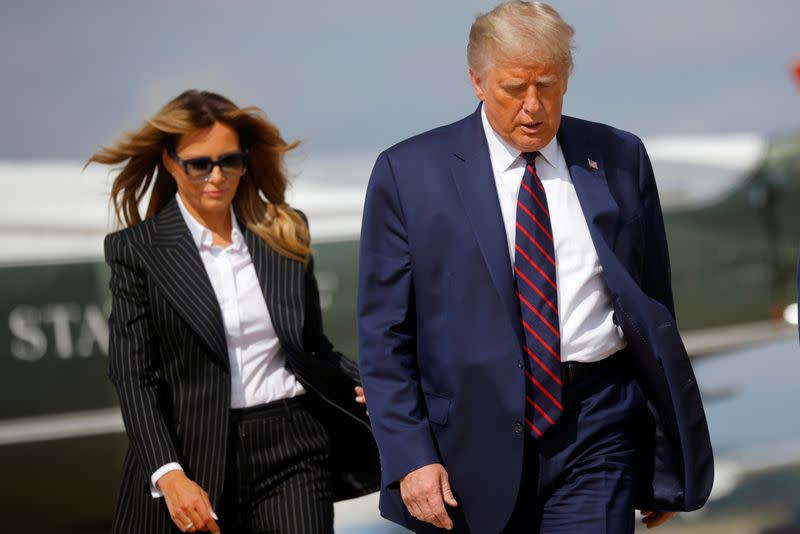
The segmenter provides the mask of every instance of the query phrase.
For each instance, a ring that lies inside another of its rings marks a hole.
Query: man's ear
[[[469,73],[472,86],[475,93],[479,100],[484,101],[485,99],[485,94],[482,85],[482,80],[475,72],[471,67]]]

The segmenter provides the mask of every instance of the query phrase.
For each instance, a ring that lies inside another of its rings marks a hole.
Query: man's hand
[[[437,527],[449,530],[453,529],[453,523],[446,511],[444,504],[453,507],[459,505],[454,497],[448,481],[448,474],[441,464],[436,463],[424,466],[406,475],[400,479],[400,489],[402,500],[412,516],[421,521],[433,524]]]
[[[674,512],[656,511],[640,511],[643,517],[642,522],[649,528],[655,528],[665,523],[674,517]]]
[[[214,534],[220,534],[220,529],[215,521],[217,517],[214,513],[207,494],[200,486],[190,479],[180,470],[175,470],[167,473],[157,480],[157,484],[164,496],[172,520],[182,532],[209,531]]]

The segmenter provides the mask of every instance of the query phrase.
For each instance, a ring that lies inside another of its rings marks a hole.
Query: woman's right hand
[[[209,531],[214,534],[220,534],[220,529],[215,521],[217,517],[213,510],[207,494],[200,486],[186,476],[182,470],[175,470],[167,473],[157,480],[157,484],[164,496],[171,518],[182,532]]]
[[[354,389],[356,394],[355,401],[358,403],[365,405],[365,409],[367,416],[370,413],[366,409],[366,399],[364,390],[362,386],[356,386]]]

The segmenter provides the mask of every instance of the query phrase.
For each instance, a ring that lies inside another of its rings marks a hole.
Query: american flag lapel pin
[[[598,166],[597,162],[591,159],[588,159],[588,165],[590,169],[595,170],[599,170],[599,166]]]

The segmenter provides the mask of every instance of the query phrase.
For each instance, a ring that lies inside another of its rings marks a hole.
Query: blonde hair
[[[477,16],[471,28],[467,50],[468,66],[479,76],[486,72],[497,59],[508,60],[535,65],[555,65],[560,66],[565,77],[569,76],[573,67],[572,57],[574,29],[566,23],[557,11],[548,4],[541,2],[510,1],[502,3],[490,11]]]
[[[169,102],[137,131],[126,134],[112,146],[103,147],[90,157],[86,164],[97,163],[110,165],[124,163],[124,166],[112,184],[111,198],[119,225],[123,227],[141,222],[139,204],[150,189],[150,198],[144,219],[153,218],[177,192],[175,181],[162,163],[162,149],[173,150],[182,136],[194,130],[208,128],[218,121],[236,130],[242,149],[248,149],[248,165],[246,173],[240,182],[233,200],[234,211],[250,230],[259,236],[271,247],[282,255],[307,264],[311,256],[308,228],[302,217],[285,203],[285,192],[288,180],[284,164],[284,154],[297,146],[300,142],[286,143],[276,126],[267,120],[262,111],[255,107],[239,108],[225,97],[211,92],[191,90],[183,93]]]

